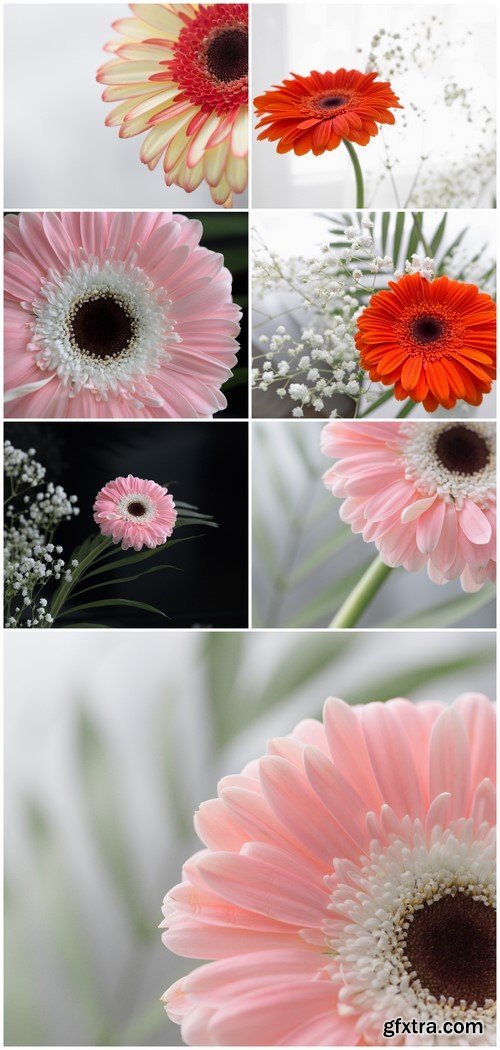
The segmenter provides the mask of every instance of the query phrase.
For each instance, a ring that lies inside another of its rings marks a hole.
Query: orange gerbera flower
[[[311,151],[316,155],[337,148],[343,139],[365,146],[372,137],[378,134],[377,124],[392,124],[396,121],[390,110],[401,107],[388,82],[376,82],[377,72],[364,74],[355,70],[340,69],[336,72],[320,73],[314,70],[307,76],[292,74],[293,78],[258,97],[253,101],[258,115],[262,117],[257,127],[266,129],[259,134],[258,139],[278,140],[277,151],[282,154],[292,150],[299,156]]]
[[[357,322],[356,344],[361,356],[361,364],[373,381],[393,386],[396,399],[422,402],[426,410],[432,412],[440,405],[447,409],[453,408],[458,398],[476,406],[481,403],[483,394],[488,393],[495,378],[495,352],[496,310],[494,301],[474,285],[464,283],[442,276],[430,282],[417,273],[404,276],[396,282],[389,282],[390,289],[375,294]]]

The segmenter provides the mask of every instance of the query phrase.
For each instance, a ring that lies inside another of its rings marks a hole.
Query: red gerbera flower
[[[316,155],[337,148],[343,139],[365,146],[372,137],[378,134],[377,124],[392,124],[396,121],[390,109],[401,108],[398,99],[387,82],[376,82],[377,72],[365,74],[354,70],[341,69],[334,73],[313,71],[307,76],[292,74],[293,79],[287,80],[253,100],[258,116],[262,117],[256,128],[265,128],[259,135],[259,139],[278,140],[277,151],[282,154],[292,150],[299,156],[311,151]]]
[[[440,405],[447,409],[453,408],[458,398],[476,406],[480,404],[484,394],[489,392],[496,375],[496,310],[494,301],[474,285],[452,280],[444,275],[430,282],[417,273],[403,276],[398,282],[389,282],[390,290],[383,290],[374,295],[358,320],[356,344],[360,353],[362,367],[368,371],[371,379],[389,386],[394,385],[395,399],[422,402],[426,410],[432,412]]]

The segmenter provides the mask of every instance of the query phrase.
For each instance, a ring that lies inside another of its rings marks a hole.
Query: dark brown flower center
[[[408,961],[407,969],[415,972],[422,986],[438,999],[442,996],[454,999],[457,1004],[462,1000],[469,1006],[475,1002],[478,1006],[483,1006],[486,1000],[494,1000],[496,992],[496,955],[495,948],[496,914],[494,908],[462,892],[458,892],[454,895],[445,896],[415,911],[407,934],[405,954]]]
[[[467,475],[472,475],[484,469],[490,460],[490,453],[487,443],[479,433],[463,425],[458,424],[442,431],[436,441],[435,450],[437,456],[443,465],[448,471]]]
[[[443,322],[438,318],[430,316],[422,316],[414,320],[411,326],[411,333],[414,339],[420,344],[425,345],[435,342],[443,337],[445,330]]]
[[[338,108],[344,105],[346,101],[346,97],[339,95],[338,95],[321,98],[318,102],[319,107],[323,109],[333,109]]]
[[[221,31],[210,43],[206,52],[206,67],[211,76],[223,83],[238,80],[247,75],[248,71],[248,36],[244,29],[235,28]]]
[[[146,512],[146,506],[140,500],[136,500],[130,502],[127,507],[127,512],[135,517],[142,517]]]
[[[102,359],[118,356],[128,348],[134,334],[134,320],[123,305],[108,293],[81,301],[73,311],[70,324],[73,341],[82,352],[94,358]]]

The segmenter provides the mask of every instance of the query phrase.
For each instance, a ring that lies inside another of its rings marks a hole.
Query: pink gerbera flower
[[[41,213],[5,217],[5,380],[8,415],[13,417],[84,418],[208,418],[227,405],[219,387],[230,377],[236,356],[240,311],[231,298],[231,275],[223,265],[223,257],[199,245],[203,229],[201,223],[173,213]]]
[[[476,591],[489,579],[495,579],[496,545],[496,469],[494,424],[469,422],[434,422],[346,423],[338,421],[324,426],[321,442],[323,453],[338,460],[324,475],[325,486],[335,495],[346,499],[339,512],[342,520],[349,523],[354,533],[361,532],[366,541],[375,543],[383,561],[391,567],[402,566],[413,572],[425,566],[432,581],[440,585],[459,577],[464,591]]]
[[[129,475],[109,482],[98,493],[94,505],[94,519],[103,535],[111,537],[114,543],[121,543],[122,549],[126,550],[132,547],[138,552],[145,546],[151,549],[166,542],[173,532],[177,516],[173,499],[167,489],[150,480],[142,479]]]
[[[134,17],[116,21],[113,28],[121,35],[105,47],[115,58],[98,69],[97,80],[107,86],[103,94],[104,102],[120,102],[107,117],[106,124],[120,127],[120,137],[127,138],[147,132],[141,147],[141,159],[152,171],[162,158],[166,186],[177,184],[189,193],[206,180],[215,203],[231,207],[234,193],[242,193],[247,182],[248,128],[248,5],[239,3],[217,4],[138,4],[130,5]]]
[[[384,1040],[384,1022],[393,1018],[415,1023],[481,1021],[482,1035],[431,1036],[427,1031],[394,1037],[395,1044],[494,1044],[495,943],[495,722],[493,708],[484,696],[470,694],[459,697],[450,709],[433,700],[414,705],[403,699],[352,707],[335,698],[326,701],[323,723],[307,718],[288,736],[270,741],[265,757],[219,783],[218,798],[202,804],[195,818],[197,832],[206,846],[185,864],[182,883],[172,889],[164,901],[164,941],[172,951],[191,957],[214,960],[174,984],[163,998],[170,1017],[180,1023],[187,1045],[331,1046],[380,1045]]]

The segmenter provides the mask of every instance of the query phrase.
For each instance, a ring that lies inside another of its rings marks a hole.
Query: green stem
[[[397,413],[396,418],[404,418],[408,416],[413,410],[416,406],[416,404],[412,399],[408,399],[403,406],[399,412]]]
[[[329,625],[330,628],[348,628],[356,625],[366,608],[373,599],[381,586],[391,571],[391,567],[384,564],[379,554],[366,571]]]
[[[54,621],[55,621],[78,581],[82,578],[89,566],[93,564],[99,555],[103,553],[105,549],[111,545],[111,540],[107,537],[103,537],[102,542],[89,553],[79,564],[73,571],[71,580],[61,584],[54,596],[51,604],[50,611]]]
[[[343,138],[343,142],[349,154],[354,170],[356,185],[356,208],[360,209],[364,208],[364,189],[362,172],[359,160],[356,152],[349,140]]]

